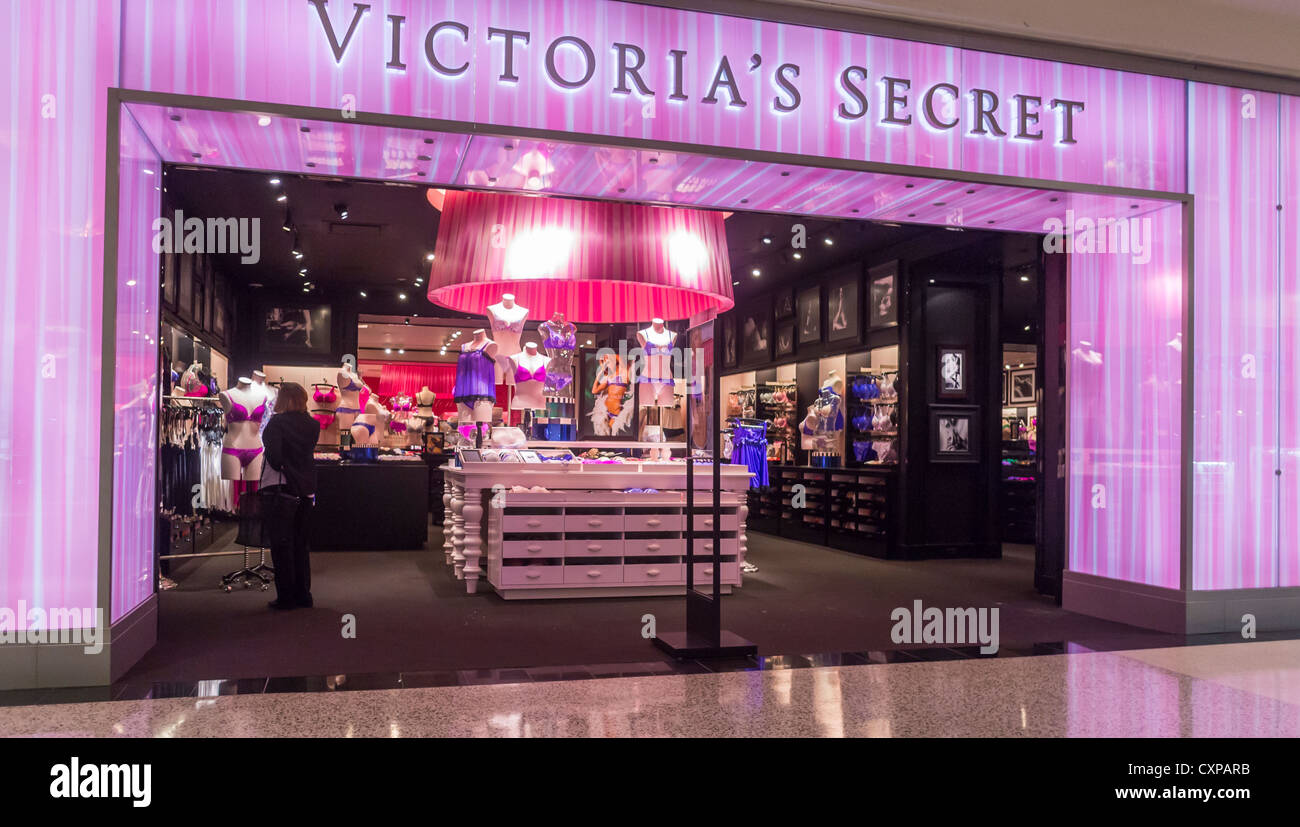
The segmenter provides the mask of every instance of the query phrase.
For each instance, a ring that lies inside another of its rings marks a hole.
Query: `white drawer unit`
[[[573,585],[618,584],[623,582],[623,567],[622,563],[592,565],[572,564],[567,562],[563,567],[563,583]]]
[[[564,573],[565,567],[560,565],[530,565],[526,566],[502,566],[501,571],[501,586],[528,586],[559,585],[564,583]]]
[[[505,540],[502,544],[502,556],[509,559],[522,558],[562,558],[565,553],[565,542],[561,540],[513,540]]]
[[[738,530],[739,524],[739,515],[734,511],[729,513],[724,511],[720,516],[720,526],[722,532],[734,532]],[[694,527],[697,532],[711,532],[714,526],[714,517],[710,514],[696,514],[694,518]]]
[[[628,538],[623,541],[624,557],[671,556],[683,556],[685,552],[685,540],[676,538]]]
[[[567,534],[580,533],[616,533],[621,534],[624,530],[624,518],[622,514],[598,513],[575,513],[571,511],[567,511],[564,517],[563,529]]]
[[[586,557],[620,557],[624,556],[625,541],[619,536],[618,538],[587,538],[567,539],[563,542],[564,548],[564,556],[568,559]]]
[[[655,514],[631,513],[624,516],[624,530],[628,533],[658,533],[679,532],[684,530],[685,523],[684,516],[680,513],[661,513]]]
[[[623,582],[629,584],[650,584],[659,583],[676,584],[685,582],[685,564],[677,563],[664,563],[662,564],[624,564],[623,569]]]
[[[564,533],[565,519],[562,514],[514,514],[507,512],[502,519],[502,532],[509,534],[555,534]]]

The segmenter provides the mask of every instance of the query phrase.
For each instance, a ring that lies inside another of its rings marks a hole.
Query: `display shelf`
[[[999,499],[1002,540],[1009,542],[1030,544],[1036,542],[1037,504],[1037,460],[1034,451],[1030,449],[1028,442],[1021,440],[1003,440],[1002,445],[1001,473]]]
[[[897,490],[897,470],[886,466],[824,469],[807,466],[776,466],[769,468],[770,486],[752,489],[749,494],[749,529],[795,540],[886,558],[894,556],[897,536],[896,516]],[[794,485],[804,485],[803,508],[795,508],[792,502]]]

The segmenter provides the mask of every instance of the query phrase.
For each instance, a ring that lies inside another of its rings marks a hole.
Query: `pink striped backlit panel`
[[[1183,344],[1182,313],[1184,283],[1181,206],[1171,206],[1150,215],[1150,261],[1124,253],[1071,253],[1069,263],[1069,357],[1068,392],[1070,461],[1069,498],[1069,570],[1168,588],[1180,588],[1180,508]]]
[[[1280,399],[1294,398],[1300,387],[1283,381],[1283,366],[1294,364],[1297,350],[1279,351],[1278,301],[1278,95],[1190,83],[1190,187],[1195,196],[1195,307],[1196,311],[1193,500],[1193,586],[1197,590],[1278,586],[1278,479],[1276,475]]]
[[[438,255],[431,268],[428,296],[437,305],[476,314],[509,292],[538,319],[561,311],[574,322],[640,322],[652,318],[681,319],[712,309],[723,311],[733,306],[725,229],[721,213],[615,203],[450,190],[446,195],[436,245]]]
[[[1278,575],[1274,585],[1285,587],[1300,586],[1300,98],[1282,95],[1280,125],[1280,204],[1281,276],[1279,316],[1281,320],[1279,352],[1281,358],[1280,431],[1280,478],[1279,509],[1280,517]],[[1259,243],[1253,238],[1244,238],[1243,243]]]

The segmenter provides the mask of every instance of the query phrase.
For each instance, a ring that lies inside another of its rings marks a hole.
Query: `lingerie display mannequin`
[[[843,383],[836,370],[831,370],[822,382],[820,395],[809,406],[807,415],[800,428],[802,447],[807,450],[842,454],[840,443],[844,427],[843,401],[840,393]]]
[[[374,395],[366,393],[367,400],[366,406],[362,413],[356,416],[350,428],[350,433],[354,444],[360,446],[377,445],[383,435],[384,424],[387,420],[389,413],[378,401]]]
[[[515,303],[513,294],[502,294],[502,301],[487,308],[486,313],[493,338],[499,349],[495,373],[495,384],[513,384],[513,378],[509,371],[508,356],[519,351],[525,324],[529,310]]]
[[[219,394],[220,404],[225,414],[226,432],[223,441],[221,465],[223,479],[241,481],[255,481],[260,479],[263,461],[260,428],[267,409],[268,395],[247,377],[240,377],[236,387]]]
[[[493,406],[496,400],[494,369],[499,349],[497,343],[490,339],[483,328],[474,331],[472,340],[464,345],[458,358],[454,394],[460,424],[477,423],[483,432],[491,424]]]
[[[360,378],[353,370],[349,362],[344,361],[338,371],[336,380],[340,398],[335,412],[338,419],[339,430],[349,430],[356,417],[364,410],[366,403],[362,398],[362,392],[365,388]],[[368,390],[364,395],[368,400]]]
[[[544,387],[549,375],[550,358],[540,353],[536,343],[530,342],[524,345],[524,350],[510,357],[511,372],[514,378],[516,391],[510,405],[511,409],[533,411],[545,409]]]
[[[181,395],[189,397],[205,397],[209,395],[210,391],[207,385],[202,379],[203,367],[197,362],[188,367],[180,382]]]
[[[418,424],[420,420],[412,418],[412,412],[415,407],[412,397],[404,392],[400,392],[389,399],[389,407],[391,418],[388,424],[388,430],[395,438],[397,442],[404,442],[414,437],[418,430]]]
[[[414,396],[417,407],[416,418],[419,422],[422,430],[432,431],[437,422],[437,418],[433,412],[433,405],[437,398],[437,394],[424,385],[420,391]]]
[[[675,404],[672,358],[676,334],[666,328],[663,319],[655,318],[648,327],[638,331],[637,336],[638,342],[644,353],[644,365],[638,378],[638,400],[641,408],[673,408]],[[657,410],[652,416],[653,421],[643,429],[642,438],[648,442],[661,442],[665,440],[660,418],[661,411]],[[672,453],[666,448],[653,448],[650,452],[650,459],[668,459]]]
[[[550,319],[541,323],[537,330],[543,337],[542,347],[550,361],[547,367],[547,374],[544,390],[545,394],[567,398],[571,398],[573,394],[573,360],[577,347],[576,326],[566,321],[562,313],[556,312]]]
[[[336,410],[339,404],[340,395],[336,385],[330,383],[325,378],[319,383],[313,384],[309,404],[310,413],[320,426],[322,432],[318,442],[325,443],[337,443]]]

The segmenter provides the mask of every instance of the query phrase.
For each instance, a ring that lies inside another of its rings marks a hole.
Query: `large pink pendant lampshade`
[[[560,312],[574,322],[601,323],[643,322],[651,318],[684,319],[709,311],[722,312],[734,306],[723,214],[719,212],[495,193],[447,191],[443,204],[428,291],[430,302],[459,311],[478,315],[508,292],[537,319]]]

